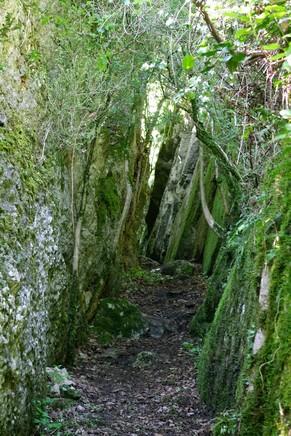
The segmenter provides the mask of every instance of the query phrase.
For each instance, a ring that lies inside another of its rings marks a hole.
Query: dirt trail
[[[189,322],[201,300],[204,287],[200,277],[193,279],[179,280],[173,279],[154,285],[145,285],[141,279],[136,284],[138,291],[125,293],[129,300],[138,305],[149,320],[150,328],[146,335],[136,339],[120,340],[110,347],[101,347],[93,337],[89,343],[79,351],[78,358],[71,374],[81,397],[70,409],[55,412],[55,418],[67,421],[65,435],[147,435],[151,436],[198,435],[210,435],[210,427],[211,417],[205,406],[200,401],[196,386],[194,361],[198,347],[187,350],[185,343],[191,340],[187,332]]]

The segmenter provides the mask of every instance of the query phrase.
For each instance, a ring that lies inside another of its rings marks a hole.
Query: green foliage
[[[19,22],[18,24],[14,17],[11,13],[7,13],[5,16],[4,22],[0,25],[0,37],[2,40],[6,40],[8,38],[9,34],[11,31],[19,29],[20,27]]]
[[[239,432],[239,418],[240,418],[236,410],[229,410],[220,414],[216,419],[214,426],[212,430],[214,436],[219,436],[223,435],[228,436],[235,436],[240,433]]]
[[[182,345],[183,350],[184,350],[190,355],[196,359],[197,358],[198,358],[201,352],[201,344],[195,344],[191,342],[183,342]]]
[[[57,430],[61,430],[63,426],[61,422],[54,421],[50,416],[48,411],[49,407],[54,403],[54,399],[50,398],[45,398],[41,400],[33,400],[33,417],[34,415],[33,421],[40,435],[61,434]]]
[[[183,58],[182,65],[184,69],[184,70],[189,71],[187,70],[192,70],[193,66],[194,68],[195,59],[193,55],[188,54]]]

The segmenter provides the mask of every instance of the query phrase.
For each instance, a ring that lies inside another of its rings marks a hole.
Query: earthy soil
[[[72,406],[63,410],[51,411],[51,417],[55,420],[64,423],[63,430],[54,433],[61,435],[147,435],[151,436],[198,435],[210,435],[211,415],[199,398],[196,385],[196,373],[195,364],[199,351],[199,343],[193,345],[193,338],[189,337],[188,328],[189,322],[202,299],[205,287],[201,278],[198,274],[194,279],[179,280],[175,278],[169,278],[159,283],[148,285],[141,279],[135,281],[133,288],[125,290],[125,296],[132,302],[138,305],[149,321],[150,329],[140,337],[120,340],[108,347],[101,346],[93,336],[80,350],[74,367],[70,372],[75,385],[81,396]],[[147,358],[138,365],[136,358],[142,352]]]

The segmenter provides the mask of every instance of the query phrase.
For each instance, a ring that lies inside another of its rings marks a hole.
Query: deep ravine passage
[[[64,409],[60,408],[50,412],[51,417],[55,422],[62,423],[62,435],[146,435],[150,436],[175,435],[209,435],[213,417],[199,398],[195,377],[196,373],[195,362],[199,353],[199,343],[192,345],[193,341],[188,332],[188,325],[197,307],[201,302],[205,289],[202,277],[198,273],[195,277],[180,279],[168,276],[159,283],[147,284],[141,279],[135,281],[135,289],[125,289],[124,296],[139,307],[148,321],[149,328],[141,337],[118,340],[111,346],[101,346],[93,335],[87,344],[78,351],[75,365],[69,372],[81,396],[71,407]]]

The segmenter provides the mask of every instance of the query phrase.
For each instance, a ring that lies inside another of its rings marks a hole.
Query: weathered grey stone
[[[148,253],[162,262],[167,251],[168,245],[174,222],[191,182],[194,169],[198,159],[199,143],[196,137],[194,127],[192,131],[186,132],[181,134],[181,142],[177,149],[167,184],[161,202],[158,215],[149,240],[148,247]]]
[[[265,334],[260,328],[256,333],[253,345],[253,354],[256,354],[263,346],[265,342]]]
[[[60,387],[60,392],[62,397],[70,399],[77,400],[81,398],[81,395],[79,391],[72,386],[70,386],[64,385]]]
[[[6,115],[4,113],[0,113],[0,127],[2,127],[6,126],[8,120]]]
[[[266,263],[265,265],[262,272],[260,288],[259,301],[260,306],[262,310],[267,310],[269,305],[269,292],[270,284],[269,269]]]
[[[167,275],[173,276],[177,276],[179,278],[184,278],[193,276],[195,265],[188,261],[184,260],[176,260],[167,263],[161,266],[161,273]]]

